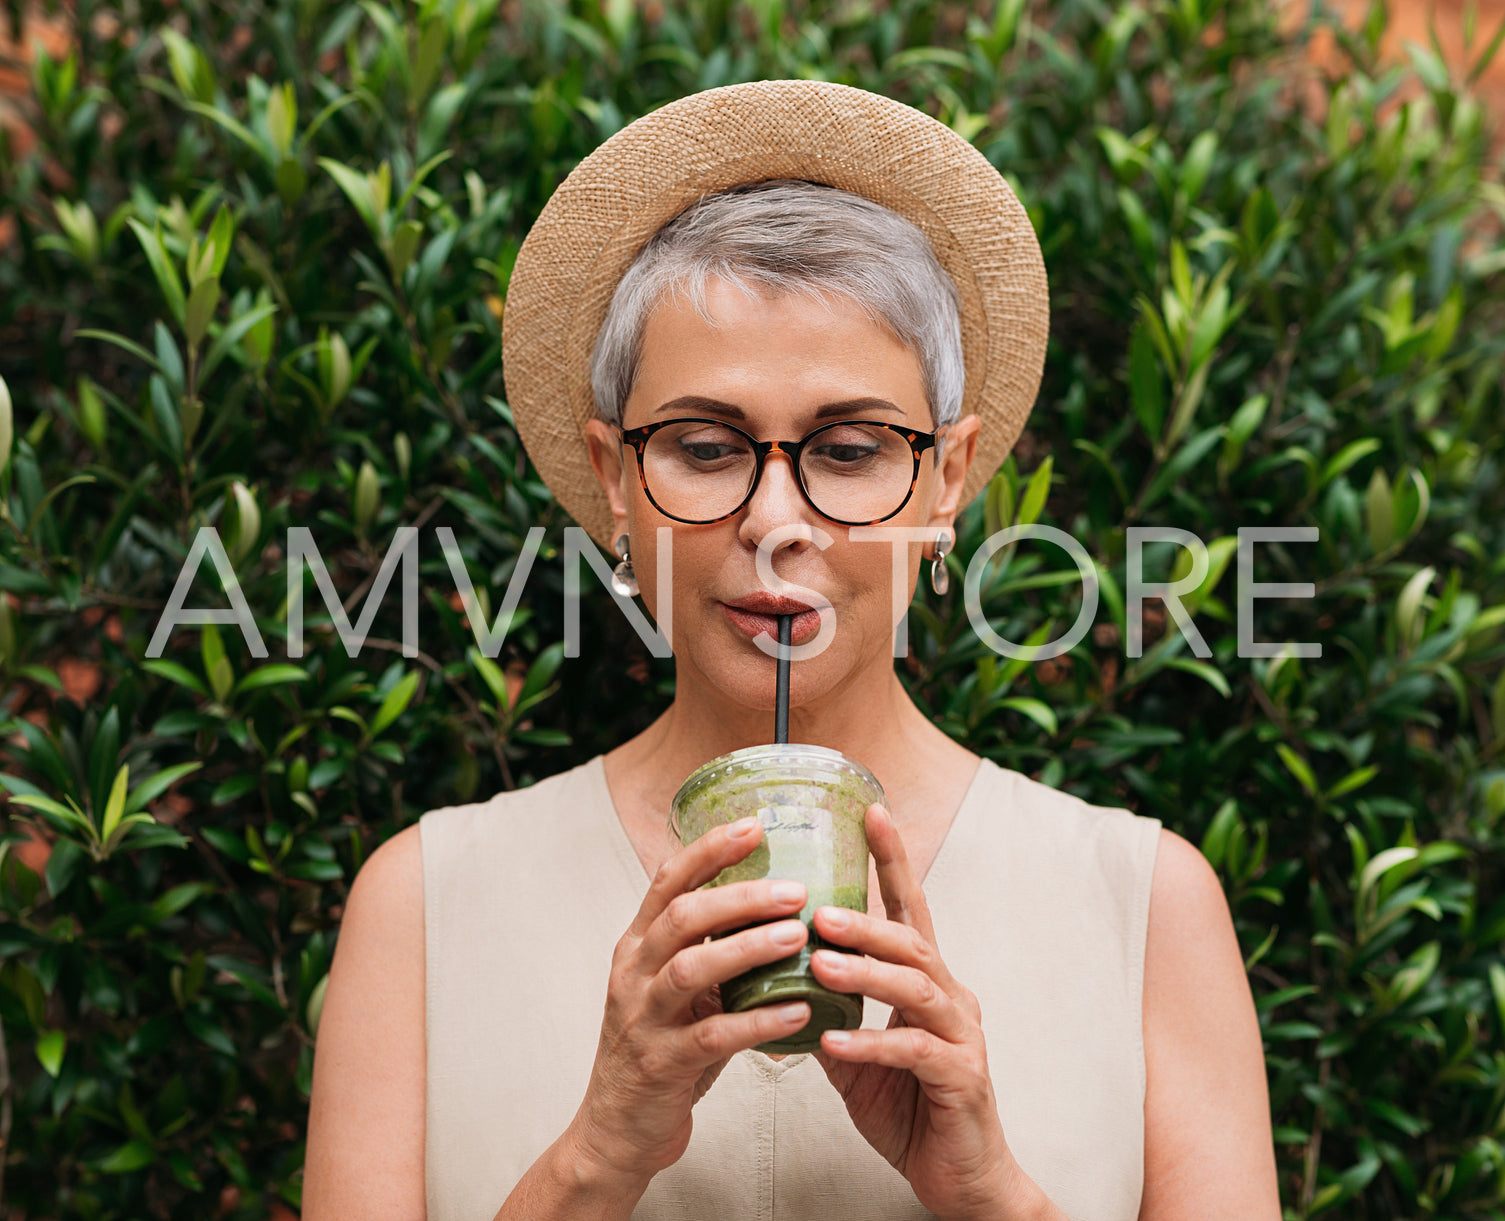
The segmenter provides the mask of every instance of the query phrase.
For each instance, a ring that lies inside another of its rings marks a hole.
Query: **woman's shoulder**
[[[1139,814],[1125,807],[1095,804],[1076,794],[1056,788],[1015,770],[984,760],[983,765],[993,786],[994,802],[1006,808],[1022,819],[1054,829],[1097,833],[1119,831],[1134,835],[1149,836],[1162,825],[1158,818]]]
[[[1019,885],[1046,888],[1071,886],[1117,896],[1134,908],[1147,902],[1162,833],[1162,821],[1122,807],[1096,804],[1076,794],[1060,790],[1017,771],[985,762],[979,799],[973,835],[980,833],[984,841],[976,845],[980,859],[1006,859],[1017,863]]]
[[[450,831],[503,816],[516,816],[536,808],[548,808],[573,799],[580,788],[596,783],[601,770],[601,756],[596,756],[584,763],[521,788],[500,791],[486,800],[431,808],[422,814],[417,824],[425,835],[442,830]]]
[[[509,868],[519,860],[537,861],[576,851],[597,824],[594,813],[608,798],[600,756],[522,788],[498,792],[487,800],[433,808],[423,813],[416,825],[422,848],[423,873],[431,891],[437,892],[467,880],[482,880],[498,868]]]

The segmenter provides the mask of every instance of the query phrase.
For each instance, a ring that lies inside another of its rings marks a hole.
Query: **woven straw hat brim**
[[[611,511],[589,464],[583,429],[597,413],[590,383],[591,352],[617,284],[641,248],[661,227],[696,199],[740,184],[776,178],[804,179],[849,190],[893,210],[923,231],[958,289],[966,381],[962,414],[978,413],[982,424],[975,460],[964,488],[963,504],[974,498],[1001,464],[1022,431],[1040,384],[1048,331],[1048,295],[1043,259],[1029,218],[1008,184],[980,152],[943,124],[902,103],[841,84],[807,81],[761,81],[707,90],[671,103],[624,127],[578,164],[546,204],[519,252],[509,283],[503,322],[504,371],[509,402],[522,441],[538,471],[561,505],[603,546],[610,547]]]

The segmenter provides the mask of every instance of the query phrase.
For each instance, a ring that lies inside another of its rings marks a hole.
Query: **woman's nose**
[[[798,523],[818,524],[818,518],[800,490],[793,463],[788,454],[776,450],[767,455],[759,484],[744,509],[738,534],[754,547],[774,529]],[[796,538],[782,543],[780,549],[802,549],[809,541]]]

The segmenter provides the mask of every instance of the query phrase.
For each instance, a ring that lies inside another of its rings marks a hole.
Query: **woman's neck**
[[[860,691],[846,690],[814,705],[790,709],[789,740],[824,746],[838,751],[870,768],[883,786],[899,826],[919,820],[919,795],[952,786],[936,783],[947,774],[969,782],[978,759],[948,737],[923,716],[890,668],[880,673]],[[681,782],[695,768],[715,757],[773,740],[773,713],[729,704],[697,683],[682,683],[674,702],[650,727],[606,756],[608,775],[617,798],[645,812],[667,810]]]

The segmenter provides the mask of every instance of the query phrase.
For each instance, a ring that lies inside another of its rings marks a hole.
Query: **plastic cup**
[[[845,949],[824,941],[811,926],[814,909],[827,904],[867,913],[869,865],[864,819],[867,806],[886,801],[880,784],[865,767],[828,748],[802,744],[772,744],[746,748],[710,761],[687,777],[672,802],[671,825],[683,845],[717,826],[755,815],[765,830],[758,846],[748,857],[718,874],[706,887],[764,878],[796,880],[807,887],[807,902],[798,914],[810,933],[800,952],[721,982],[722,1010],[736,1013],[759,1005],[804,1000],[811,1006],[811,1020],[798,1032],[758,1046],[758,1050],[777,1054],[817,1050],[823,1030],[856,1029],[862,1022],[863,996],[837,992],[820,985],[810,967],[810,956],[816,948]]]

